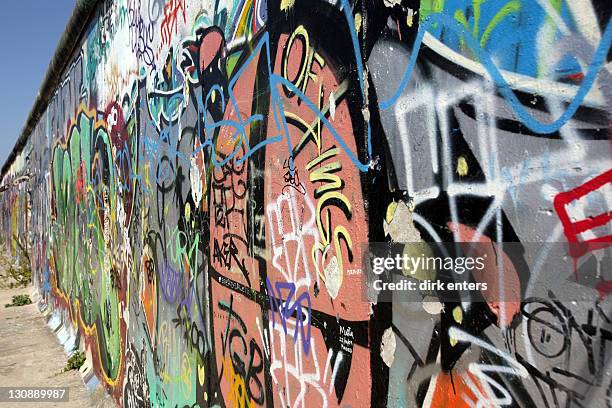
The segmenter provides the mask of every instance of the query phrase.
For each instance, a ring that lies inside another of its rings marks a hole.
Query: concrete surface
[[[7,308],[3,305],[11,302],[13,295],[22,294],[32,295],[32,287],[17,289],[0,289],[0,387],[69,387],[69,402],[21,403],[0,403],[0,407],[16,407],[20,408],[33,407],[59,407],[63,408],[92,407],[113,407],[117,406],[100,386],[92,393],[88,392],[78,371],[63,372],[67,357],[56,336],[46,324],[46,319],[38,310],[36,304]]]

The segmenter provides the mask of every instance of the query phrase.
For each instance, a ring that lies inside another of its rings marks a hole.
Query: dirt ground
[[[21,403],[0,403],[0,407],[16,407],[20,408],[33,407],[60,407],[64,408],[79,407],[117,407],[100,386],[93,393],[89,393],[78,371],[63,372],[67,357],[56,336],[46,324],[46,319],[39,311],[36,304],[7,308],[3,305],[11,302],[13,295],[22,294],[31,295],[33,291],[32,287],[18,289],[0,289],[0,387],[69,387],[69,402]]]

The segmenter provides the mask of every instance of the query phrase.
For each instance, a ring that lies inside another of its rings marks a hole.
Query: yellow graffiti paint
[[[394,215],[398,205],[398,203],[394,201],[388,205],[385,218],[386,222],[389,224],[393,221]]]
[[[290,9],[294,6],[295,2],[295,0],[282,0],[281,3],[280,7],[281,11],[286,11]]]
[[[356,32],[360,32],[362,23],[362,18],[361,13],[356,13],[355,18],[355,28]]]
[[[229,386],[229,394],[227,399],[229,407],[244,408],[244,407],[253,408],[255,407],[254,403],[247,394],[246,384],[244,379],[240,374],[235,372],[232,361],[229,355],[226,355],[223,361],[224,369],[226,373],[225,375]]]
[[[454,320],[459,324],[461,324],[463,320],[463,314],[462,310],[460,306],[458,306],[454,308],[452,313],[453,315]]]
[[[468,165],[466,159],[462,156],[460,156],[457,161],[457,167],[456,171],[458,175],[462,176],[462,177],[467,175],[468,173]]]

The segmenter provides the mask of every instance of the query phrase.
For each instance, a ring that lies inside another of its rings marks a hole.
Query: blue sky
[[[2,21],[0,25],[0,161],[0,168],[14,146],[32,106],[62,33],[75,5],[75,0],[19,0],[19,1],[2,1]]]

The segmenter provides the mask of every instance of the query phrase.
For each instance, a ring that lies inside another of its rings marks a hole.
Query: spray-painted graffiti
[[[14,236],[26,239],[43,303],[75,335],[74,345],[86,349],[91,369],[85,379],[103,384],[121,406],[291,406],[612,406],[611,341],[611,179],[610,106],[612,102],[610,5],[602,1],[472,1],[386,0],[374,1],[264,0],[197,2],[189,0],[107,0],[98,5],[82,42],[28,142],[2,177],[6,190],[0,197],[2,235],[15,252]],[[432,298],[419,304],[368,302],[362,297],[364,242],[480,242],[503,256],[504,272],[477,276],[494,289],[479,301],[446,302]],[[574,269],[559,269],[545,242],[572,242]],[[529,284],[531,277],[554,275],[559,284],[542,294]],[[524,243],[522,256],[506,255],[503,242]],[[563,302],[559,289],[582,293],[583,302]],[[598,276],[583,276],[584,263],[597,264]],[[595,278],[597,291],[580,283]]]

